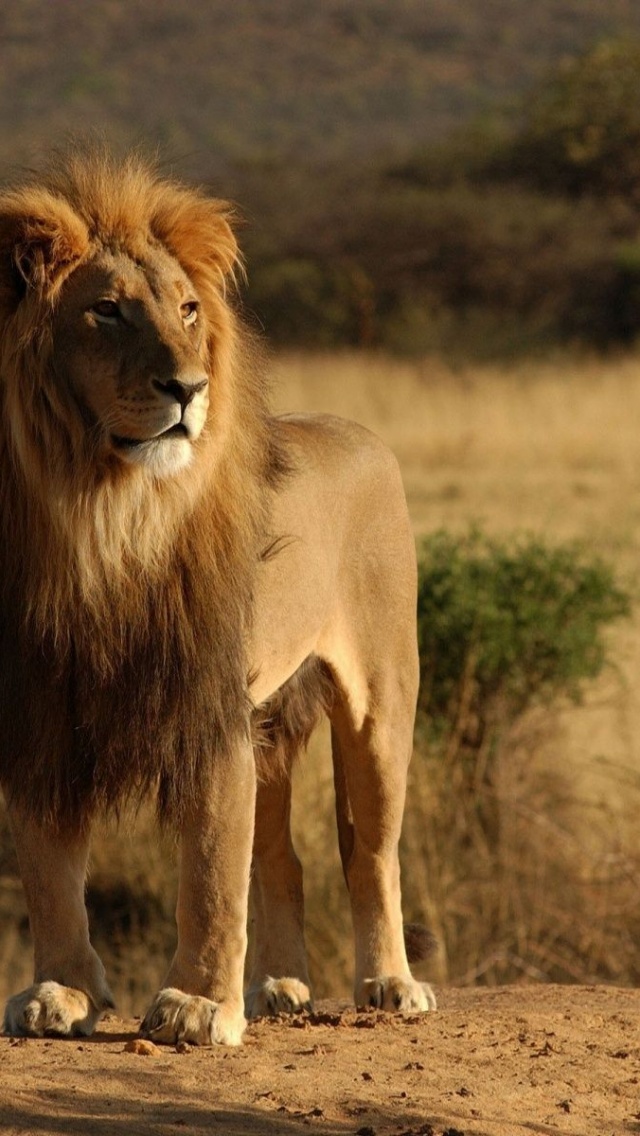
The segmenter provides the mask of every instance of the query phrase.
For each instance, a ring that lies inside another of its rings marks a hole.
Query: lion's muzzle
[[[166,381],[156,378],[151,381],[154,389],[162,394],[166,394],[180,405],[183,411],[193,400],[196,396],[207,388],[208,382],[207,376],[196,372],[192,374],[181,374],[179,378],[172,378]]]

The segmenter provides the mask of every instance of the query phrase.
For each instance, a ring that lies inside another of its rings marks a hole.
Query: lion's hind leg
[[[291,786],[288,775],[280,772],[258,786],[253,858],[252,890],[251,894],[254,936],[253,960],[248,988],[245,997],[246,1014],[249,1018],[295,1012],[312,1007],[303,928],[304,910],[301,866],[293,847],[290,831]]]
[[[258,784],[253,856],[252,903],[255,942],[252,970],[244,1001],[248,1018],[309,1010],[312,1005],[303,928],[304,916],[302,869],[293,846],[290,828],[292,767],[299,749],[304,748],[321,714],[332,700],[333,690],[325,669],[312,657],[294,675],[268,704],[256,712]]]

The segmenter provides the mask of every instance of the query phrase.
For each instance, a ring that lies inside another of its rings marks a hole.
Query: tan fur
[[[299,868],[288,837],[290,764],[322,708],[332,716],[341,853],[352,898],[356,939],[356,999],[394,1008],[427,1009],[430,997],[410,976],[402,936],[396,854],[416,693],[415,568],[412,541],[396,466],[379,442],[354,426],[327,419],[272,419],[260,354],[226,298],[239,261],[228,206],[162,178],[136,157],[117,165],[107,154],[77,154],[53,163],[45,176],[0,195],[0,764],[30,909],[36,959],[35,986],[9,1003],[5,1023],[10,1032],[72,1032],[94,1022],[85,1005],[74,1024],[71,1009],[87,995],[97,1014],[111,1000],[101,965],[89,944],[82,896],[91,816],[156,791],[160,816],[178,825],[182,848],[177,954],[142,1028],[155,1038],[238,1043],[243,1029],[242,980],[255,793],[254,885],[258,942],[247,1009],[303,1005],[310,999],[304,954]],[[257,790],[252,736],[260,770]]]

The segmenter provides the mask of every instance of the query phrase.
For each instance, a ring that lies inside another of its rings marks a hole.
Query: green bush
[[[602,632],[606,625],[630,612],[630,596],[615,582],[611,568],[576,545],[550,546],[535,538],[498,542],[476,530],[459,539],[441,530],[424,541],[420,566],[418,613],[421,678],[420,709],[440,731],[450,725],[464,688],[471,685],[473,710],[484,719],[498,698],[510,715],[520,714],[536,701],[562,695],[578,698],[585,680],[598,676],[607,657]]]

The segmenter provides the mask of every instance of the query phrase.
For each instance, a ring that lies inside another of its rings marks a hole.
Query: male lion
[[[176,825],[181,844],[177,950],[162,988],[146,1014],[141,1031],[158,1041],[239,1044],[245,1026],[243,974],[252,847],[257,949],[245,1007],[249,1015],[298,1010],[311,1004],[304,947],[301,874],[289,833],[291,761],[323,704],[331,717],[340,848],[352,905],[356,951],[355,1003],[399,1010],[428,1010],[434,996],[410,974],[403,938],[397,853],[417,686],[414,548],[397,465],[380,441],[356,425],[325,416],[270,417],[257,352],[224,295],[239,258],[225,204],[160,177],[142,161],[75,152],[53,162],[46,175],[0,194],[0,780],[6,796],[28,905],[35,952],[35,984],[8,1000],[4,1027],[10,1034],[89,1034],[111,1000],[103,966],[90,944],[83,893],[93,815],[156,792],[160,817]]]

